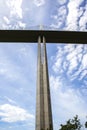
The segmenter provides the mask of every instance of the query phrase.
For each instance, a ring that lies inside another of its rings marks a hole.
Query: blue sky
[[[35,115],[36,93],[36,86],[37,52],[37,44],[33,43],[34,44],[22,43],[0,43],[0,130],[35,130]],[[87,112],[87,45],[85,44],[63,44],[47,44],[47,49],[49,69],[49,73],[50,85],[52,105],[53,119],[54,130],[59,129],[61,123],[65,123],[65,121],[74,116],[78,114],[83,124],[86,120]],[[62,30],[87,31],[87,0],[56,0],[52,1],[48,0],[0,0],[0,29],[37,29],[37,25],[45,25],[45,29],[48,28]]]

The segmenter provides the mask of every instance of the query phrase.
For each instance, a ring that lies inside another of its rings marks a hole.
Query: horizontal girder
[[[51,30],[53,31],[43,30],[0,30],[0,42],[24,42],[33,43],[37,42],[38,38],[38,36],[42,36],[41,37],[45,36],[46,40],[46,43],[87,43],[87,32],[82,32],[78,31],[80,32],[74,31],[57,31]]]

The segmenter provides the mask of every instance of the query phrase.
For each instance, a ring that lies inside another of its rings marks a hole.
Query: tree
[[[76,115],[73,119],[69,119],[64,126],[63,124],[59,125],[61,126],[60,130],[81,130],[82,124],[81,126],[80,119],[78,119],[78,115]]]
[[[87,120],[85,123],[85,128],[87,128]]]

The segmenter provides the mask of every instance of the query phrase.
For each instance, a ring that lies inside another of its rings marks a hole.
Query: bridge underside
[[[87,43],[87,32],[83,32],[71,31],[55,31],[51,30],[53,31],[43,30],[0,30],[0,42],[22,42],[35,43],[35,42],[37,43],[38,36],[42,36],[41,37],[45,36],[47,44],[48,43]]]

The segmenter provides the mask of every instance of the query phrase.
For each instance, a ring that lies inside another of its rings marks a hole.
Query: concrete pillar
[[[49,83],[48,68],[47,60],[46,47],[45,37],[43,37],[43,43],[41,43],[41,38],[39,35],[38,42],[38,57],[37,61],[38,59],[37,66],[37,86],[36,101],[36,130],[50,130],[51,127],[51,130],[53,130],[52,116],[51,105],[50,92]]]
[[[41,38],[39,35],[38,42],[38,55],[37,70],[37,86],[36,101],[36,130],[40,130],[44,128],[44,111],[43,108],[44,110],[43,103],[44,102],[43,95],[43,68],[42,70],[43,67],[41,57]]]
[[[49,80],[48,67],[47,56],[46,45],[46,41],[44,35],[43,37],[43,53],[44,51],[43,57],[44,55],[43,60],[43,78],[44,76],[43,81],[43,85],[44,93],[43,91],[44,95],[44,114],[45,126],[45,130],[49,129],[53,130],[52,114],[51,105],[50,89],[49,86]]]

